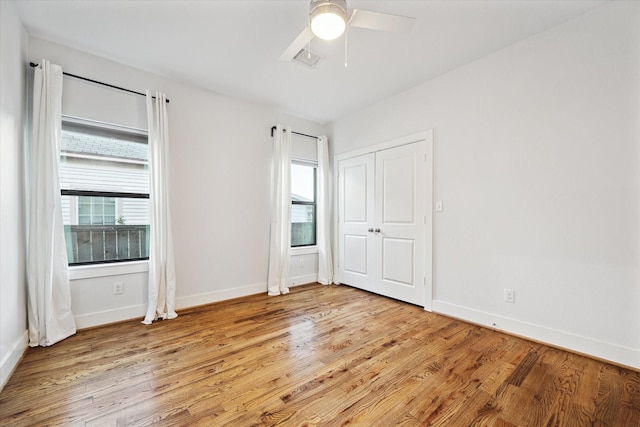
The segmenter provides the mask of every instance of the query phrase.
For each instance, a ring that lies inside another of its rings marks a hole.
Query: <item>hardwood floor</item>
[[[343,286],[308,285],[294,288],[284,297],[257,295],[180,311],[177,319],[144,326],[137,320],[86,330],[49,348],[31,348],[0,395],[0,425],[22,426],[201,425],[205,426],[304,425],[410,426],[425,425],[465,426],[478,425],[509,426],[640,426],[640,373],[427,312],[417,307]]]

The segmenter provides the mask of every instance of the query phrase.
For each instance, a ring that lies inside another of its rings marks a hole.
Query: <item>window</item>
[[[115,203],[115,197],[102,197],[78,196],[78,223],[81,225],[114,225],[116,220]]]
[[[80,265],[148,259],[149,237],[149,202],[148,146],[146,133],[72,121],[64,121],[62,126],[59,173],[66,247],[69,265]]]
[[[292,207],[291,218],[291,247],[311,246],[316,244],[316,165],[311,163],[293,162],[291,166]]]

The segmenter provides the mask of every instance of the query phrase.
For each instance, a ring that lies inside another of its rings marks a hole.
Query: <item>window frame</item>
[[[148,138],[148,131],[146,130],[117,125],[86,119],[70,116],[62,115],[61,129],[67,125],[73,127],[83,127],[93,129],[96,133],[115,134],[125,134]],[[120,191],[105,191],[62,189],[60,189],[61,196],[111,197],[115,199],[117,207],[121,199],[150,199],[149,193],[126,192]],[[122,259],[75,262],[68,262],[68,267],[80,267],[89,268],[95,266],[113,265],[115,264],[122,265],[126,263],[136,263],[144,262],[148,265],[149,256]],[[116,222],[113,226],[118,225],[116,215]],[[60,151],[59,157],[64,154]],[[150,231],[150,224],[148,224],[149,229]]]
[[[312,167],[313,171],[313,202],[307,202],[290,200],[292,207],[296,205],[313,206],[313,216],[314,242],[310,244],[295,245],[294,246],[290,240],[290,249],[301,249],[315,247],[317,244],[317,172],[318,166],[317,162],[307,160],[293,159],[291,161],[291,165],[296,165]],[[293,221],[290,222],[290,227],[293,227]]]

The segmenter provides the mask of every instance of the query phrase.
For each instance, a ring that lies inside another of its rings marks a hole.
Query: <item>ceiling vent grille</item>
[[[312,52],[310,53],[308,49],[303,48],[293,57],[293,61],[303,65],[310,68],[315,68],[318,63],[324,58],[317,54]]]

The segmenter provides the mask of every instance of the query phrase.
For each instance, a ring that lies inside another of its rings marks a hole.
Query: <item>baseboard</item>
[[[176,309],[179,313],[180,309],[203,305],[230,299],[252,295],[267,292],[267,284],[264,282],[243,286],[176,298]],[[138,318],[142,319],[145,315],[147,309],[146,305],[135,305],[111,310],[74,316],[77,329],[83,329]],[[317,274],[308,274],[310,275],[297,276],[289,279],[288,286],[295,286],[317,282]]]
[[[188,308],[208,304],[225,300],[262,293],[267,293],[267,282],[237,287],[194,295],[184,297],[176,298],[176,310],[183,308]]]
[[[586,355],[636,370],[640,370],[640,350],[630,348],[555,329],[542,326],[457,305],[438,300],[433,300],[433,312],[460,319],[472,323],[492,328],[560,348]]]
[[[142,321],[146,313],[147,305],[134,305],[110,310],[74,316],[77,330],[99,326],[131,319],[138,318]]]
[[[0,363],[0,392],[2,390],[21,360],[28,346],[28,330],[25,330],[20,338],[14,342],[7,354],[2,359]]]
[[[305,275],[292,277],[289,278],[287,284],[288,287],[292,287],[311,283],[316,283],[318,278],[318,274],[309,274]]]
[[[244,286],[205,293],[176,298],[176,310],[203,305],[220,301],[235,298],[266,292],[267,287],[266,282],[252,285]],[[74,316],[77,329],[84,329],[137,318],[143,319],[147,310],[147,304],[141,304],[139,305],[130,306],[99,312],[97,312]]]

